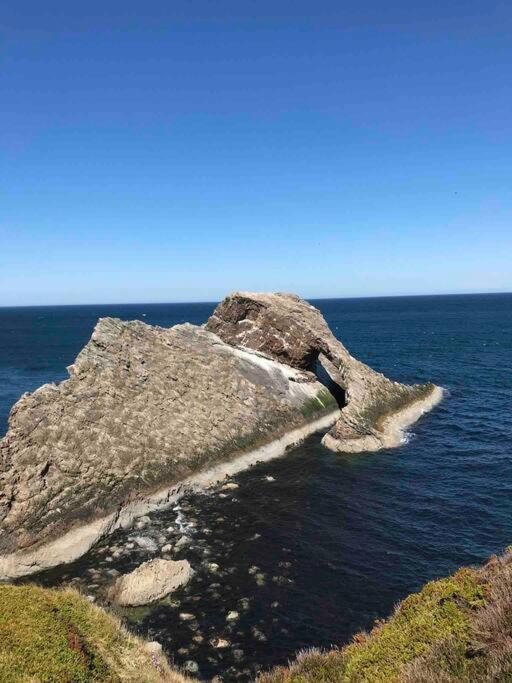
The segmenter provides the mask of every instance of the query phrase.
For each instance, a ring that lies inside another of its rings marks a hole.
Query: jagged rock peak
[[[206,326],[229,344],[238,345],[268,354],[280,361],[299,368],[309,369],[319,353],[328,350],[329,344],[344,348],[333,336],[325,320],[318,309],[296,295],[287,293],[257,293],[237,292],[225,298],[214,311]]]

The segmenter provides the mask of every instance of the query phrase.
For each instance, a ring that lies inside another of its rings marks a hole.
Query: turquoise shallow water
[[[236,478],[239,488],[220,497],[219,491],[186,498],[178,509],[155,515],[144,529],[120,533],[71,566],[38,578],[51,585],[73,581],[95,596],[116,572],[132,568],[142,560],[159,554],[164,538],[172,542],[184,533],[191,541],[179,554],[190,559],[196,571],[195,579],[176,598],[179,604],[160,604],[147,611],[127,612],[125,616],[143,633],[159,640],[178,663],[195,662],[203,679],[223,671],[225,679],[247,680],[255,670],[286,661],[298,648],[345,643],[355,631],[390,612],[395,602],[428,580],[449,573],[462,564],[477,564],[512,541],[512,294],[316,301],[335,333],[357,357],[398,381],[433,381],[448,389],[445,401],[413,427],[407,443],[398,449],[354,456],[337,456],[322,448],[318,434],[281,459],[248,470]],[[86,341],[98,316],[110,315],[168,326],[183,321],[204,322],[214,304],[0,309],[0,418],[5,426],[9,407],[22,392],[66,376],[65,369]],[[154,541],[152,548],[141,548],[134,539],[141,535]],[[229,641],[229,648],[217,649],[209,642],[221,637]],[[225,622],[229,610],[239,611],[237,622]],[[180,611],[194,614],[192,622],[180,621]],[[121,552],[113,558],[112,545]]]

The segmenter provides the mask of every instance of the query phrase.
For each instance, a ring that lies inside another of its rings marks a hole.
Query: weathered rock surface
[[[401,428],[411,423],[440,400],[443,390],[431,384],[409,386],[394,382],[352,357],[342,343],[335,338],[320,312],[307,302],[292,294],[235,293],[224,300],[217,308],[205,326],[229,344],[263,353],[292,367],[328,375],[331,382],[328,387],[337,394],[331,383],[343,389],[345,406],[339,419],[323,440],[324,445],[336,451],[353,452],[397,445],[401,437]]]
[[[324,415],[330,423],[337,407],[333,397],[311,375],[252,353],[235,349],[207,330],[186,324],[167,329],[106,318],[99,321],[90,340],[69,369],[70,378],[57,385],[45,385],[31,394],[25,394],[11,410],[8,434],[0,441],[0,578],[28,574],[79,557],[101,536],[125,522],[127,506],[136,517],[163,503],[173,485],[178,490],[184,480],[298,429],[303,431],[291,440],[306,436],[315,427],[310,423]],[[145,508],[147,497],[163,492],[155,505]]]
[[[111,601],[123,606],[137,606],[149,604],[163,598],[170,593],[188,582],[194,573],[187,559],[178,561],[159,559],[155,559],[143,563],[132,572],[118,578],[110,590],[108,596]]]
[[[204,329],[186,324],[167,329],[109,318],[99,320],[91,339],[69,369],[70,378],[57,385],[45,385],[31,394],[25,394],[11,410],[8,433],[0,442],[0,578],[18,576],[78,558],[101,536],[178,497],[185,486],[209,484],[246,466],[257,448],[258,458],[271,458],[314,431],[335,424],[323,442],[333,450],[354,451],[393,445],[400,437],[400,428],[440,397],[440,390],[432,385],[405,386],[391,381],[353,358],[331,332],[318,310],[293,295],[235,293],[219,305]]]

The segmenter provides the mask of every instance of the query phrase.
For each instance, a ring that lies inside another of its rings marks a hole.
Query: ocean
[[[336,335],[356,357],[395,380],[406,382],[432,381],[446,388],[446,399],[411,428],[403,445],[397,449],[353,455],[337,455],[323,448],[316,434],[278,460],[255,466],[235,477],[238,489],[189,495],[170,511],[155,513],[143,529],[119,531],[75,563],[36,577],[44,585],[74,584],[96,599],[108,581],[158,553],[159,544],[184,534],[190,541],[178,553],[189,559],[196,572],[190,584],[171,598],[151,607],[122,611],[123,618],[142,635],[160,641],[170,658],[202,678],[247,681],[259,670],[284,663],[303,647],[340,645],[390,612],[398,601],[426,582],[454,571],[458,566],[478,564],[512,543],[512,294],[315,300]],[[181,322],[204,323],[215,304],[184,304],[76,306],[0,309],[0,431],[5,433],[9,409],[22,393],[67,376],[66,369],[89,338],[98,317],[112,316],[166,326]],[[154,543],[143,549],[136,541],[141,535]],[[225,620],[229,611],[237,612],[237,618]],[[179,616],[184,613],[194,615],[186,621]]]

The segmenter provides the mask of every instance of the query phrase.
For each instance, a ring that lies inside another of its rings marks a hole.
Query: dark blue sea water
[[[103,584],[161,550],[142,550],[133,539],[142,534],[154,540],[157,547],[185,532],[192,541],[178,555],[189,558],[197,573],[191,583],[172,599],[148,609],[125,611],[124,616],[143,634],[159,640],[178,664],[198,669],[205,680],[221,672],[225,680],[247,680],[258,669],[284,662],[300,648],[344,643],[357,631],[389,613],[395,603],[426,581],[447,574],[463,564],[477,564],[512,542],[512,294],[335,300],[316,301],[335,333],[357,357],[396,380],[411,382],[431,380],[449,390],[445,401],[413,427],[408,442],[398,449],[358,455],[336,455],[323,448],[317,434],[283,458],[253,468],[235,477],[240,488],[219,495],[219,490],[186,498],[178,509],[156,514],[145,529],[118,533],[75,564],[38,578],[45,584],[73,582],[100,599]],[[65,368],[86,342],[98,317],[108,315],[167,326],[183,321],[204,322],[214,304],[0,308],[0,419],[4,429],[9,408],[22,392],[66,376]],[[225,616],[230,609],[239,612],[239,619],[228,623]],[[217,649],[211,642],[223,637],[230,646]],[[179,619],[182,612],[195,615],[189,623]]]

